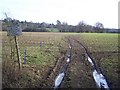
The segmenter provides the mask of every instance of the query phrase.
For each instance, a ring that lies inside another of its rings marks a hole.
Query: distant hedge
[[[25,32],[50,32],[45,28],[26,28],[21,31]]]

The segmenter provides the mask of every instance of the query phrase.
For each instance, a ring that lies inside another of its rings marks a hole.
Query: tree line
[[[77,24],[79,25],[68,25],[68,23],[66,22],[62,22],[59,20],[56,21],[56,24],[51,23],[51,24],[44,22],[40,23],[36,23],[24,21],[15,20],[15,19],[10,21],[9,23],[7,21],[7,19],[3,19],[5,20],[2,20],[2,25],[3,31],[6,31],[7,29],[8,24],[10,24],[10,23],[15,22],[17,22],[21,24],[22,31],[25,32],[50,32],[49,28],[50,29],[54,29],[52,28],[57,29],[58,29],[58,32],[75,32],[80,33],[84,32],[91,33],[107,33],[111,32],[114,33],[118,33],[120,30],[116,29],[104,28],[104,25],[102,23],[98,22],[96,22],[94,26],[86,24],[84,21],[81,21]]]

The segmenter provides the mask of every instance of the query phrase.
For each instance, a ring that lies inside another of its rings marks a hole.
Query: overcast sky
[[[52,23],[56,24],[56,20],[60,20],[62,22],[67,22],[68,24],[77,25],[80,21],[84,20],[83,21],[88,24],[93,25],[97,22],[99,22],[103,23],[104,27],[114,28],[118,28],[118,1],[120,0],[1,0],[0,3],[0,18],[2,19],[4,18],[3,13],[3,12],[7,12],[9,16],[15,19],[17,19],[21,21],[26,21],[24,20],[35,22],[43,22]]]

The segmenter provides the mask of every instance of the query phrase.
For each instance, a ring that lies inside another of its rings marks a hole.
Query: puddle
[[[97,88],[103,88],[109,90],[109,87],[107,82],[105,78],[100,71],[98,74],[98,72],[99,68],[95,66],[97,65],[96,64],[93,59],[88,56],[87,57],[87,59],[94,68],[93,73],[93,77],[97,86],[99,87]],[[86,54],[88,55],[87,50],[86,48]],[[93,62],[94,62],[94,63],[93,64]]]
[[[71,62],[70,61],[69,57],[67,60],[67,63]]]
[[[96,83],[99,88],[104,88],[108,90],[109,90],[109,88],[107,82],[105,78],[102,74],[99,74],[95,69],[93,72],[93,76]]]
[[[94,65],[90,57],[88,55],[88,60],[91,64],[93,66]]]
[[[98,69],[97,68],[95,69],[95,67],[93,72],[93,78],[94,78],[95,82],[98,87],[98,88],[103,88],[109,90],[109,88],[106,80],[105,77],[101,73],[98,73],[98,71],[97,71]],[[91,65],[94,67],[95,65],[92,60],[89,56],[87,58]],[[97,69],[97,70],[96,69]]]
[[[56,78],[54,84],[54,89],[57,89],[60,85],[61,84],[63,79],[65,75],[65,72],[67,68],[67,67],[66,63],[65,66],[61,74],[60,72],[59,74]],[[66,62],[69,63],[70,62],[70,58],[67,58]],[[69,49],[72,49],[71,48],[71,46],[69,44]],[[67,57],[70,57],[70,54],[68,54]],[[70,52],[68,49],[68,52],[66,53],[70,53]]]
[[[65,75],[65,73],[63,72],[61,73],[56,77],[55,82],[55,87],[53,88],[58,88],[60,85]]]

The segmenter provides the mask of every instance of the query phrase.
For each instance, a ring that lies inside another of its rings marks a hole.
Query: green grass
[[[103,73],[106,75],[109,81],[111,88],[119,87],[118,79],[119,73],[119,65],[120,63],[118,59],[118,51],[120,47],[118,40],[119,40],[118,38],[120,34],[118,36],[118,34],[102,33],[83,33],[79,35],[79,39],[88,49],[91,53],[91,54],[94,59],[95,57],[96,63],[97,61],[100,66],[100,68],[102,68]]]
[[[59,48],[50,48],[50,46],[46,46],[48,45],[44,46],[41,47],[39,46],[26,47],[26,49],[27,57],[26,55],[27,60],[27,64],[44,65],[53,65],[53,64],[55,61],[55,57],[53,56],[59,56],[58,49]],[[23,50],[25,50],[21,48],[21,57],[25,57],[23,55]]]
[[[64,44],[66,46],[64,42],[62,39],[64,40],[64,36],[74,36],[87,47],[90,52],[116,52],[118,51],[118,47],[120,47],[120,45],[118,43],[118,34],[114,34],[98,33],[43,33],[30,32],[26,33],[23,33],[23,35],[19,36],[19,43],[21,55],[21,58],[23,58],[23,52],[25,48],[27,51],[27,61],[29,62],[28,64],[32,63],[36,64],[40,64],[40,63],[45,65],[45,63],[48,63],[51,59],[51,63],[55,58],[52,56],[59,56],[58,47],[58,46],[61,42],[62,46]],[[4,32],[4,36],[3,40],[7,41],[6,46],[5,44],[3,50],[10,46],[8,44],[8,36],[7,38]],[[40,46],[40,42],[44,42],[46,44],[41,47]],[[10,49],[9,47],[8,49]]]
[[[50,32],[58,32],[60,31],[56,28],[45,28]]]
[[[51,33],[41,33],[37,34],[39,33],[34,33],[30,35],[29,33],[26,34],[25,32],[22,37],[21,35],[19,38],[20,46],[21,56],[23,59],[23,52],[25,48],[27,52],[27,64],[33,65],[31,64],[40,65],[54,65],[54,63],[56,59],[56,58],[60,56],[59,47],[60,42],[62,39],[64,35]],[[42,45],[40,48],[40,43],[42,43]]]
[[[60,56],[59,48],[59,44],[60,44],[62,39],[64,36],[64,34],[56,33],[43,33],[30,32],[26,33],[23,33],[23,35],[19,36],[18,39],[20,49],[20,53],[22,62],[23,62],[23,56],[24,58],[23,53],[25,48],[27,52],[27,64],[30,65],[34,64],[35,65],[53,65],[56,59],[56,58]],[[10,57],[10,49],[9,40],[7,36],[6,37],[6,32],[3,32],[3,53],[4,55],[2,56],[6,57]],[[40,43],[44,43],[42,45],[42,47],[40,47]],[[14,40],[13,41],[14,43]],[[7,43],[4,43],[5,42]]]
[[[3,71],[4,78],[3,76],[3,86],[6,87],[17,87],[15,88],[22,87],[35,87],[36,85],[39,86],[39,82],[41,82],[42,78],[45,77],[45,76],[48,71],[49,67],[53,67],[55,63],[56,60],[61,56],[59,50],[59,44],[61,43],[62,39],[64,36],[64,34],[56,33],[46,33],[26,32],[28,33],[24,32],[23,33],[21,36],[17,37],[18,39],[20,50],[20,52],[22,63],[24,62],[23,59],[24,56],[23,55],[24,49],[26,49],[26,54],[27,54],[26,58],[27,60],[26,64],[22,64],[22,70],[20,73],[19,70],[15,70],[18,69],[18,65],[16,57],[16,54],[13,60],[11,59],[10,58],[10,49],[9,40],[7,36],[6,32],[2,32],[2,43],[3,41],[2,49],[2,53],[3,69],[4,73]],[[42,47],[40,47],[40,42],[43,42]],[[12,44],[14,44],[13,42]],[[13,41],[14,43],[14,40]],[[15,49],[15,46],[14,47]],[[7,78],[8,77],[10,78]]]
[[[93,52],[93,51],[96,52],[109,52],[116,51],[117,52],[118,51],[118,47],[120,47],[120,45],[118,43],[118,34],[114,34],[102,33],[83,33],[79,35],[81,36],[80,37],[79,40],[83,42],[83,44],[87,46],[90,51]]]

